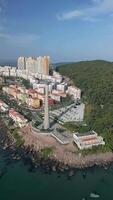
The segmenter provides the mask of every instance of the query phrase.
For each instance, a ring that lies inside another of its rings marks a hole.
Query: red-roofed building
[[[90,131],[88,132],[83,134],[75,133],[73,135],[74,141],[77,145],[80,150],[86,149],[90,149],[94,146],[105,145],[105,143],[102,137],[101,136],[97,136],[99,135],[94,131]]]
[[[33,99],[34,98],[38,97],[38,95],[37,91],[31,88],[30,89],[26,89],[26,94],[30,95]]]
[[[9,115],[19,127],[23,127],[26,126],[28,120],[24,118],[24,116],[17,112],[13,109],[10,109],[9,111]]]

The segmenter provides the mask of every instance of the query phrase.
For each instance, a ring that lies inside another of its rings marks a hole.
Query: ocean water
[[[56,200],[73,200],[92,199],[94,198],[90,198],[90,193],[95,191],[101,196],[97,199],[106,200],[113,200],[113,169],[112,165],[109,169],[106,170],[102,168],[94,168],[83,171],[77,171],[74,176],[69,179],[68,179],[66,174],[60,174],[60,176],[56,173],[47,174],[43,172],[40,170],[33,172],[29,170],[29,165],[24,165],[23,161],[15,162],[9,162],[6,153],[0,153],[0,175],[1,173],[0,180],[0,200]]]

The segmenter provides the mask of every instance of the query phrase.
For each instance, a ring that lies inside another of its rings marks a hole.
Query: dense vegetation
[[[19,147],[25,144],[23,143],[25,142],[21,135],[19,134],[18,129],[15,128],[15,129],[10,130],[11,133],[16,140],[16,146]]]
[[[85,123],[88,125],[84,128],[88,130],[92,129],[96,131],[100,134],[105,138],[106,146],[106,150],[113,150],[113,63],[105,61],[101,61],[95,60],[97,61],[90,61],[67,64],[60,66],[58,69],[61,74],[68,77],[72,80],[74,85],[78,86],[82,91],[82,99],[86,104]]]

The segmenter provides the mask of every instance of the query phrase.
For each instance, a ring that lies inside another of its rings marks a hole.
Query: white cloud
[[[81,17],[83,15],[82,11],[76,10],[73,11],[65,13],[60,14],[62,15],[58,14],[57,17],[57,19],[60,20],[67,20],[71,19],[75,17]]]
[[[92,0],[92,2],[98,4],[102,2],[102,0]]]
[[[15,34],[10,34],[0,33],[0,41],[5,41],[13,45],[13,44],[20,45],[27,45],[31,44],[36,41],[39,40],[40,36],[39,38],[39,35],[29,34],[19,34],[15,35],[17,34],[13,35]]]
[[[90,17],[84,17],[82,20],[84,21],[95,22],[99,21],[99,19]]]
[[[113,12],[113,0],[92,0],[93,5],[91,6],[93,7],[89,7],[85,9],[77,10],[73,10],[59,14],[57,14],[57,19],[60,20],[64,21],[65,20],[69,20],[78,18],[83,20],[87,19],[91,19],[91,21],[92,21],[98,17],[105,14],[111,14],[109,13]]]

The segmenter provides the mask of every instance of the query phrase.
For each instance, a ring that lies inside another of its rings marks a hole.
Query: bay
[[[91,199],[90,194],[91,192],[95,192],[101,196],[97,199],[106,200],[112,200],[113,198],[113,169],[112,165],[109,169],[106,170],[102,168],[97,168],[97,167],[85,170],[80,170],[76,172],[74,176],[69,179],[68,178],[66,173],[58,175],[60,174],[54,173],[48,174],[43,172],[42,170],[38,169],[35,172],[29,171],[29,165],[24,165],[24,162],[21,161],[17,162],[7,162],[9,158],[6,152],[1,152],[0,155],[0,200],[56,200],[74,200]]]

